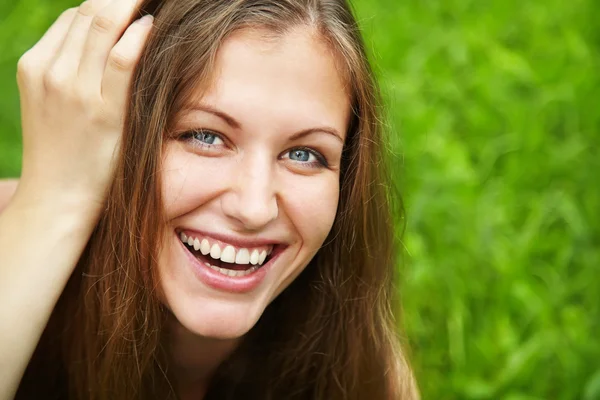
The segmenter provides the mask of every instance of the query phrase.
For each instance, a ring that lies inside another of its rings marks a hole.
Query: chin
[[[262,314],[264,308],[251,304],[228,303],[207,299],[204,301],[198,302],[193,300],[193,304],[177,304],[181,302],[176,301],[168,305],[175,319],[187,330],[195,335],[208,338],[227,340],[240,338],[247,334],[254,326]]]

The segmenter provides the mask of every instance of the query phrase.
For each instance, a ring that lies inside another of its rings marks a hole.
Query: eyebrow
[[[229,115],[217,109],[207,105],[203,104],[194,104],[186,106],[186,110],[195,111],[200,111],[212,114],[220,118],[233,128],[237,129],[241,129],[241,124],[235,119]]]
[[[338,132],[338,131],[333,128],[327,127],[317,127],[315,128],[311,128],[300,131],[291,136],[290,140],[296,140],[314,133],[325,133],[331,135],[343,144],[345,143],[342,137]]]
[[[189,105],[185,107],[186,110],[195,111],[202,111],[216,116],[223,120],[231,127],[235,129],[241,129],[241,123],[231,116],[226,113],[208,105],[196,103],[195,104]],[[343,144],[344,144],[344,140],[341,134],[335,129],[331,127],[324,126],[320,127],[317,127],[305,129],[298,132],[291,136],[289,140],[296,140],[315,133],[324,133],[333,136]]]

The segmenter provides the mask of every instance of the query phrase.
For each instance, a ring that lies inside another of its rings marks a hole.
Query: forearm
[[[0,393],[0,399],[9,399],[14,395],[24,371],[47,323],[50,315],[85,246],[94,227],[94,216],[80,211],[76,212],[53,202],[35,205],[13,200],[0,215],[0,327],[0,381],[3,387]]]

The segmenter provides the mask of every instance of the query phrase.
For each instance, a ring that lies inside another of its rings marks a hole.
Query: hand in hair
[[[123,32],[132,16],[134,0],[114,1],[107,6],[108,0],[91,0],[83,3],[79,8],[66,10],[37,44],[19,59],[17,77],[21,98],[23,129],[23,168],[19,192],[24,191],[37,200],[46,195],[59,201],[78,202],[78,206],[101,206],[115,162],[115,157],[124,124],[124,111],[133,70],[141,53],[142,45],[151,25],[147,18],[132,24]]]
[[[0,216],[0,369],[0,399],[12,398],[56,302],[75,266],[94,228],[112,176],[124,124],[124,113],[131,79],[152,25],[152,18],[146,18],[131,24],[131,20],[139,17],[137,10],[142,0],[88,0],[79,7],[66,10],[49,29],[37,44],[19,59],[17,77],[21,98],[23,137],[23,165],[21,179],[15,194]]]

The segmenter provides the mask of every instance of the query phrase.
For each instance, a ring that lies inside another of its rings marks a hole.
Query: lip
[[[279,257],[281,251],[273,252],[271,258],[265,264],[249,275],[238,277],[239,276],[232,277],[226,276],[208,267],[198,260],[185,246],[181,241],[179,237],[179,232],[174,231],[175,239],[179,244],[182,251],[185,253],[193,272],[199,280],[207,286],[216,290],[234,293],[245,293],[250,292],[258,287],[262,283],[273,264]]]
[[[196,230],[193,229],[181,228],[176,233],[184,232],[188,236],[196,237],[200,236],[214,239],[223,243],[232,245],[239,248],[251,248],[281,245],[283,243],[278,241],[258,238],[250,239],[235,237],[227,235]]]

